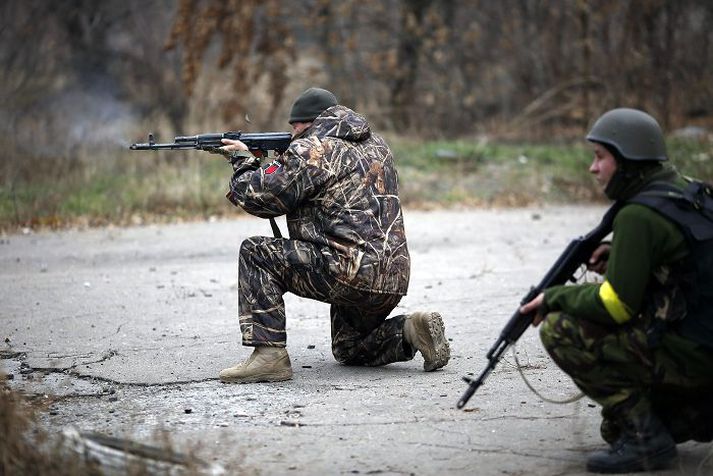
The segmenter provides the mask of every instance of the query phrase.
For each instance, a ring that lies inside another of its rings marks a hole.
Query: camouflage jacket
[[[286,215],[290,239],[314,243],[322,254],[316,258],[335,279],[354,288],[374,292],[405,295],[408,287],[410,263],[397,185],[397,174],[390,149],[383,139],[370,131],[366,118],[343,106],[337,105],[326,110],[314,120],[312,126],[292,141],[288,150],[267,166],[246,172],[236,171],[230,182],[229,200],[251,214],[264,218]]]

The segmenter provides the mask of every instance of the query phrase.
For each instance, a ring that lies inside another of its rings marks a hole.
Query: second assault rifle
[[[587,263],[592,254],[602,241],[612,230],[613,220],[621,205],[619,202],[615,202],[605,214],[598,226],[584,236],[572,240],[538,285],[531,288],[521,302],[522,305],[532,300],[549,287],[563,284],[574,280],[575,273],[583,264]],[[462,379],[469,385],[457,404],[457,408],[463,408],[471,397],[498,363],[505,351],[520,338],[525,331],[533,322],[536,312],[525,314],[520,313],[519,306],[501,332],[499,337],[487,354],[488,364],[476,380],[466,376]]]
[[[221,133],[208,133],[189,136],[176,136],[173,143],[156,143],[153,134],[149,134],[147,143],[135,143],[128,147],[132,150],[155,150],[196,149],[201,150],[215,148],[225,145],[221,142],[222,138],[243,141],[251,152],[259,151],[266,153],[273,150],[277,153],[283,153],[288,147],[291,141],[292,137],[289,132],[269,132],[247,133],[230,131]]]

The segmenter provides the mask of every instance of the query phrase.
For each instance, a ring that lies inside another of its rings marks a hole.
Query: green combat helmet
[[[662,131],[656,119],[643,111],[627,108],[617,108],[604,113],[595,123],[586,137],[590,141],[605,144],[615,148],[624,159],[635,161],[667,161],[666,147]]]

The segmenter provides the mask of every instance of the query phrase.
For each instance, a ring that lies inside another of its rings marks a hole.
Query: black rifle
[[[173,143],[155,143],[153,134],[149,134],[147,143],[135,143],[128,147],[132,150],[165,150],[188,149],[208,150],[223,146],[222,138],[242,141],[251,152],[259,151],[266,155],[270,150],[280,154],[286,151],[292,139],[292,135],[288,132],[270,132],[248,133],[230,131],[222,133],[208,133],[189,136],[176,136]],[[269,220],[274,236],[278,238],[283,237],[273,217]]]
[[[222,138],[242,141],[247,146],[250,151],[259,151],[266,153],[273,150],[278,153],[283,153],[288,147],[291,141],[292,137],[289,132],[269,132],[247,133],[230,131],[221,133],[208,133],[189,136],[176,136],[173,143],[155,143],[153,134],[149,134],[147,143],[135,143],[128,147],[132,150],[155,150],[196,149],[201,150],[219,147],[224,145],[221,141]]]
[[[571,241],[567,247],[537,286],[532,288],[521,301],[521,305],[525,304],[535,298],[546,289],[552,286],[564,284],[569,281],[575,281],[574,274],[582,265],[586,263],[604,238],[612,231],[613,220],[621,205],[616,201],[605,214],[598,226],[584,236]],[[499,337],[487,354],[488,364],[478,378],[462,377],[470,385],[463,394],[457,404],[457,408],[463,408],[474,393],[484,382],[486,378],[495,367],[503,354],[511,345],[515,343],[532,323],[536,315],[536,311],[525,314],[520,313],[519,307],[502,330]]]

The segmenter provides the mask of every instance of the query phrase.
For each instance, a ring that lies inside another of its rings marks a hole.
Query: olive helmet
[[[627,108],[617,108],[607,112],[598,118],[585,138],[590,141],[604,144],[615,148],[623,158],[635,161],[667,161],[666,147],[662,130],[657,121],[650,115],[640,110]]]

